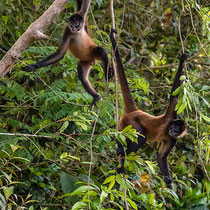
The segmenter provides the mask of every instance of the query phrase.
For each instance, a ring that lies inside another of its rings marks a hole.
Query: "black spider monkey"
[[[172,94],[181,84],[180,78],[182,71],[184,63],[187,58],[186,54],[183,54],[180,59],[180,64],[173,83],[171,92],[170,101],[169,105],[164,114],[159,116],[153,116],[137,108],[130,91],[124,70],[123,66],[113,33],[117,31],[113,29],[112,30],[110,37],[115,54],[117,65],[117,71],[120,83],[124,104],[125,112],[120,120],[120,130],[131,124],[139,133],[144,135],[138,135],[138,143],[132,142],[131,140],[127,140],[127,145],[126,154],[128,155],[132,152],[137,152],[140,147],[147,141],[151,142],[155,141],[161,143],[157,156],[158,165],[161,171],[164,176],[164,180],[166,184],[170,184],[172,180],[169,169],[167,157],[172,149],[175,145],[177,141],[176,137],[177,138],[182,137],[186,134],[186,130],[185,124],[183,120],[177,118],[177,114],[175,110],[176,105],[178,101],[178,95],[174,96]],[[122,144],[118,140],[118,153],[121,157],[121,167],[117,169],[117,173],[124,173],[124,168],[125,154],[124,149]]]
[[[69,50],[71,54],[75,57],[79,59],[77,70],[78,72],[78,76],[83,86],[88,93],[94,98],[91,104],[91,109],[94,104],[96,107],[97,101],[101,98],[96,91],[92,86],[88,78],[91,66],[94,65],[96,60],[101,60],[106,80],[112,79],[113,74],[111,66],[110,67],[107,54],[104,48],[97,45],[91,38],[88,34],[86,16],[87,18],[88,9],[92,0],[77,0],[78,14],[73,14],[69,19],[63,35],[62,41],[57,51],[39,62],[26,66],[27,69],[32,71],[33,70],[52,64],[57,62],[63,58],[67,50]]]

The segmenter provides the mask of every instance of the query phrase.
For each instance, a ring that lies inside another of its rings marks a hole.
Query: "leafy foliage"
[[[89,77],[103,99],[98,102],[98,107],[91,112],[88,107],[92,99],[84,90],[77,76],[77,60],[73,58],[67,53],[59,63],[39,69],[35,72],[28,72],[24,70],[25,65],[40,60],[56,50],[67,19],[75,10],[75,1],[70,1],[63,12],[49,28],[51,40],[36,42],[26,50],[11,72],[6,75],[0,82],[0,205],[0,209],[89,209],[126,209],[126,201],[130,209],[208,209],[210,197],[209,162],[210,151],[209,128],[209,93],[210,87],[208,83],[209,75],[209,8],[206,1],[184,0],[182,8],[182,1],[129,1],[115,1],[115,16],[118,33],[118,41],[130,87],[138,106],[155,115],[162,114],[167,106],[173,78],[177,69],[178,58],[183,46],[189,57],[185,74],[181,78],[183,85],[175,91],[174,95],[180,93],[180,99],[176,108],[181,117],[187,122],[188,134],[184,139],[180,139],[175,150],[169,157],[171,171],[174,181],[171,188],[166,188],[156,162],[155,152],[152,145],[147,144],[136,154],[131,154],[126,157],[125,165],[127,173],[123,176],[115,173],[118,162],[116,154],[116,138],[126,146],[126,137],[136,142],[136,131],[129,126],[120,132],[116,132],[114,81],[106,84],[100,64],[95,65]],[[46,10],[53,1],[40,0],[26,1],[14,1],[2,0],[0,8],[0,46],[7,51],[10,47],[35,19]],[[111,49],[109,34],[111,21],[108,12],[109,1],[96,0],[92,2],[91,6],[93,14],[89,14],[90,33],[96,43],[106,48],[111,59]],[[122,98],[120,94],[119,99],[119,112],[122,113]],[[4,56],[5,51],[0,50],[0,58]],[[91,175],[89,178],[89,168],[91,164]]]

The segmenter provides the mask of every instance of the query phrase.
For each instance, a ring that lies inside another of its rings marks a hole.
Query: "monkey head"
[[[169,135],[175,138],[183,137],[186,134],[187,130],[185,126],[185,122],[184,121],[179,119],[174,119],[176,120],[172,120],[169,124]]]
[[[69,18],[68,25],[70,29],[70,30],[72,33],[76,33],[80,31],[83,27],[84,23],[83,17],[82,16],[78,14],[75,14],[73,15]]]

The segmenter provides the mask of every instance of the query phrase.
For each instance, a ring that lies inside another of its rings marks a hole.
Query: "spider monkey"
[[[127,140],[127,145],[126,154],[128,155],[132,152],[137,152],[140,147],[147,141],[152,142],[156,141],[161,143],[159,150],[157,154],[157,160],[159,167],[161,171],[164,176],[164,181],[168,186],[172,181],[169,169],[167,157],[172,149],[175,145],[177,141],[177,138],[182,137],[186,134],[186,130],[185,124],[183,120],[177,118],[177,114],[175,110],[176,105],[178,101],[178,95],[174,96],[172,94],[181,84],[180,78],[182,71],[184,63],[187,58],[186,54],[183,54],[180,59],[180,62],[172,87],[170,99],[170,102],[164,114],[159,116],[153,116],[137,108],[133,98],[130,91],[123,66],[121,58],[117,47],[115,39],[113,33],[117,31],[113,29],[112,30],[110,37],[112,44],[112,46],[115,51],[115,55],[117,66],[117,71],[120,83],[124,104],[125,112],[120,120],[120,129],[122,129],[129,125],[131,125],[142,135],[138,135],[138,143],[132,142],[131,140]],[[124,149],[122,144],[118,140],[117,142],[118,147],[117,152],[121,157],[121,167],[117,169],[117,173],[124,173],[125,171],[124,167],[125,155]]]
[[[69,50],[71,54],[75,57],[79,59],[77,68],[78,76],[84,88],[93,98],[91,105],[91,110],[94,104],[96,107],[97,101],[101,98],[96,91],[92,86],[88,78],[91,66],[94,65],[96,60],[100,60],[102,63],[106,81],[112,78],[113,74],[111,66],[110,67],[107,54],[104,48],[95,44],[88,34],[86,16],[87,18],[88,9],[92,0],[77,0],[78,13],[71,16],[68,21],[63,36],[61,43],[56,52],[50,55],[41,61],[27,66],[25,68],[31,71],[57,62],[63,58],[67,50]]]

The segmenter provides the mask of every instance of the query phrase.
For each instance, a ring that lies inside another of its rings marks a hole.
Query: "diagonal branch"
[[[68,1],[69,0],[55,0],[51,6],[34,22],[27,29],[15,43],[5,55],[0,62],[0,79],[5,75],[7,74],[14,64],[16,60],[16,59],[20,58],[21,54],[30,44],[36,40],[45,39],[49,38],[48,37],[48,36],[44,34],[45,30],[47,29],[54,19],[55,17],[59,15],[64,8]]]

